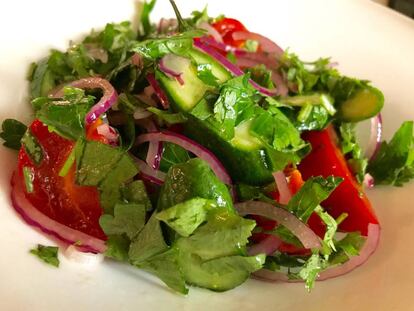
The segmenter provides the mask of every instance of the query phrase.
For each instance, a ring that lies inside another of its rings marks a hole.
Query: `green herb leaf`
[[[163,155],[160,164],[160,170],[167,172],[171,166],[175,165],[176,164],[187,162],[190,158],[190,157],[187,151],[183,148],[175,144],[169,143],[163,143]]]
[[[55,267],[59,267],[58,250],[60,249],[57,247],[50,246],[46,246],[39,244],[38,244],[36,248],[30,250],[30,253],[36,256],[40,259],[49,264]]]
[[[382,142],[379,152],[374,159],[369,165],[367,170],[374,178],[376,184],[388,184],[396,186],[401,186],[405,183],[414,178],[414,142],[413,121],[405,121],[396,132],[393,137],[389,142]]]
[[[308,222],[307,221],[312,213],[319,205],[323,201],[327,198],[338,185],[342,182],[343,178],[330,176],[328,178],[318,177],[313,177],[309,178],[296,194],[291,198],[287,206],[287,209],[304,222]]]
[[[129,239],[133,239],[141,230],[144,227],[145,223],[146,210],[144,205],[136,204],[123,204],[117,203],[114,208],[114,216],[107,214],[102,215],[99,220],[99,223],[106,235],[117,235],[126,234]]]
[[[150,21],[150,14],[155,6],[156,0],[151,0],[150,2],[144,1],[141,13],[140,19],[141,25],[140,33],[140,38],[144,38],[148,36],[152,31],[152,29]]]
[[[141,231],[138,236],[131,241],[129,252],[129,257],[132,264],[137,265],[153,256],[161,253],[167,250],[168,246],[165,242],[161,228],[159,220],[156,218],[156,214],[154,213]]]
[[[33,183],[34,177],[34,173],[33,168],[25,166],[23,168],[23,173],[26,190],[27,193],[32,193],[34,189]]]
[[[213,201],[218,206],[230,211],[233,211],[232,199],[227,188],[217,177],[206,162],[197,157],[184,163],[174,165],[169,169],[163,186],[159,195],[158,204],[158,210],[162,210],[196,197],[207,199]]]
[[[140,204],[144,205],[146,210],[148,211],[152,209],[152,205],[147,193],[146,190],[145,186],[142,180],[136,180],[132,182],[125,185],[121,188],[121,191],[123,199],[130,203]]]
[[[188,289],[185,282],[181,269],[178,264],[178,252],[176,248],[172,248],[164,252],[156,255],[140,263],[136,264],[136,266],[151,273],[155,275],[159,278],[167,285],[174,290],[180,293],[184,294],[188,294]]]
[[[21,142],[26,152],[29,157],[36,165],[40,165],[43,159],[43,150],[37,140],[32,134],[30,130],[31,129],[28,129],[23,136],[21,140]]]
[[[105,252],[105,256],[116,260],[121,261],[127,262],[129,260],[128,253],[130,242],[130,240],[126,237],[122,235],[110,235],[112,236],[108,236],[106,243],[107,248]]]
[[[16,120],[12,119],[5,119],[2,123],[2,132],[0,133],[0,137],[4,140],[3,144],[4,146],[15,150],[19,150],[21,146],[21,140],[27,129],[27,126],[20,122]]]
[[[215,208],[217,206],[211,201],[206,199],[200,198],[194,198],[181,203],[177,204],[156,214],[156,218],[164,222],[175,231],[182,236],[187,237],[193,233],[201,224],[207,220],[208,212]]]
[[[36,114],[36,117],[45,124],[49,126],[60,135],[71,140],[76,140],[80,137],[85,135],[84,121],[86,113],[88,112],[94,103],[94,96],[85,96],[84,90],[67,87],[64,90],[64,95],[61,101],[49,98],[38,98],[32,103],[38,107]]]
[[[162,57],[167,54],[172,53],[181,56],[187,56],[188,52],[193,46],[193,38],[199,36],[203,34],[203,32],[198,30],[191,30],[164,38],[148,39],[144,41],[134,43],[131,48],[131,51],[136,52],[140,54],[147,59],[153,61]]]
[[[212,72],[212,65],[208,63],[203,63],[205,64],[197,64],[196,68],[197,72],[197,77],[206,84],[210,86],[217,87],[218,85],[218,79],[214,75]]]
[[[362,183],[363,181],[368,163],[368,159],[364,155],[361,148],[358,143],[356,138],[355,131],[355,123],[341,123],[339,127],[340,141],[342,153],[346,156],[349,166],[352,170],[356,177],[359,183]]]
[[[182,113],[172,113],[168,111],[158,109],[154,107],[150,107],[146,109],[153,113],[160,119],[169,125],[184,123],[188,120],[187,119]]]

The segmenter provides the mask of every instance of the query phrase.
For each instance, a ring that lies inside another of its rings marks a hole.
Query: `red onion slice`
[[[160,86],[155,78],[154,74],[150,73],[148,74],[147,74],[146,78],[153,89],[159,100],[164,109],[168,109],[169,105],[169,102],[167,97],[163,90],[162,90]]]
[[[277,171],[272,174],[275,180],[276,185],[279,193],[279,203],[286,205],[290,200],[292,196],[290,189],[289,189],[285,174],[281,171]]]
[[[134,157],[134,159],[138,166],[141,174],[148,179],[157,184],[160,185],[164,182],[166,175],[164,172],[157,170],[154,169],[142,160],[138,158]]]
[[[231,179],[224,167],[214,154],[210,151],[201,145],[190,139],[185,136],[176,133],[164,131],[164,132],[153,133],[143,134],[137,137],[136,143],[141,144],[145,142],[158,141],[169,142],[180,146],[185,149],[189,151],[198,157],[206,161],[217,176],[218,178],[226,184],[231,185],[232,183]]]
[[[85,116],[85,121],[87,125],[91,123],[97,119],[114,105],[117,100],[118,95],[116,91],[110,83],[106,80],[102,78],[96,77],[90,77],[71,82],[67,86],[84,89],[95,89],[99,88],[103,91],[103,95],[98,103],[97,102]],[[64,88],[62,88],[51,96],[55,97],[62,97]]]
[[[206,22],[201,22],[198,26],[198,28],[206,30],[209,35],[213,37],[213,38],[216,42],[223,43],[223,40],[219,32],[213,27],[208,23]]]
[[[238,67],[229,61],[226,57],[222,55],[213,48],[205,44],[200,40],[194,39],[194,46],[206,53],[215,59],[234,75],[239,76],[244,75],[244,72]],[[249,81],[254,88],[263,94],[269,96],[274,96],[280,94],[278,89],[271,90],[263,87],[259,85],[251,79]]]
[[[118,143],[118,140],[119,136],[115,129],[114,129],[106,123],[103,123],[97,127],[97,133],[103,136],[107,139],[109,143],[114,144]]]
[[[249,256],[253,256],[258,254],[262,254],[271,255],[276,251],[283,242],[281,239],[273,235],[269,235],[261,241],[259,243],[252,246],[248,249],[248,252]]]
[[[379,114],[372,118],[371,119],[370,139],[369,141],[365,156],[371,161],[375,158],[379,150],[381,145],[382,133],[382,118],[381,113],[377,113]]]
[[[65,245],[77,245],[77,249],[84,252],[103,253],[106,249],[105,241],[76,230],[60,223],[48,217],[35,208],[27,199],[24,192],[24,185],[16,172],[12,175],[11,184],[12,188],[11,197],[12,205],[16,211],[23,219],[28,224],[39,229],[43,232]]]
[[[293,233],[300,241],[305,248],[309,249],[320,248],[321,244],[318,236],[304,223],[288,211],[284,209],[265,202],[257,201],[247,201],[249,202],[238,203],[234,205],[236,209],[241,216],[252,215],[256,215],[268,218],[268,219],[277,221],[277,223],[283,225]]]
[[[162,142],[156,141],[150,141],[149,144],[146,158],[146,162],[149,166],[152,169],[157,171],[159,168],[161,161],[163,150],[163,146]],[[153,121],[148,119],[147,119],[139,121],[139,125],[140,125],[144,127],[148,133],[158,132],[158,128],[157,127]],[[148,171],[152,177],[153,176],[157,178],[156,173],[152,171]],[[164,177],[160,179],[163,181],[165,179],[165,175]]]
[[[256,33],[245,31],[237,31],[232,33],[232,38],[235,40],[254,40],[258,42],[260,46],[261,49],[265,52],[270,53],[274,53],[277,57],[281,57],[282,56],[284,52],[282,48],[280,47],[274,42],[268,38],[262,35]]]
[[[363,185],[368,188],[373,188],[375,184],[374,178],[368,173],[364,175]]]
[[[378,224],[374,224],[370,223],[368,226],[368,231],[367,238],[358,256],[351,257],[348,261],[340,265],[329,268],[321,272],[316,280],[321,281],[343,275],[350,272],[356,268],[360,266],[368,260],[370,256],[374,253],[378,245],[380,237],[380,227]],[[263,269],[253,273],[254,277],[262,280],[271,281],[296,282],[304,282],[300,279],[289,279],[287,275],[281,272]]]

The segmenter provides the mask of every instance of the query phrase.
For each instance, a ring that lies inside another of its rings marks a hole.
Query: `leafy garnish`
[[[190,30],[175,35],[166,37],[164,38],[148,39],[144,41],[134,43],[131,48],[131,51],[136,52],[140,54],[145,58],[153,61],[162,57],[167,54],[171,53],[182,56],[187,56],[188,52],[192,47],[193,43],[193,38],[199,36],[203,34],[203,32],[196,30]]]
[[[129,257],[132,264],[136,265],[147,260],[153,256],[159,254],[164,251],[168,250],[168,245],[165,243],[159,220],[156,218],[156,214],[154,213],[141,231],[137,237],[132,240],[129,251]]]
[[[59,134],[59,135],[72,140],[76,140],[80,137],[84,136],[85,130],[85,116],[94,103],[94,96],[86,96],[84,91],[80,89],[68,87],[65,86],[63,98],[59,100],[43,97],[38,98],[33,101],[33,104],[36,108],[36,117],[41,121]]]
[[[33,181],[34,179],[34,173],[33,168],[25,166],[23,168],[23,175],[25,184],[26,192],[28,193],[32,193],[34,189]]]
[[[21,140],[21,142],[25,151],[29,157],[35,165],[40,165],[44,157],[42,148],[37,140],[37,138],[33,136],[30,129],[28,129],[23,136]]]
[[[330,176],[326,178],[320,177],[313,177],[309,178],[296,194],[291,198],[287,206],[287,209],[300,219],[306,223],[310,216],[319,205],[323,201],[327,198],[337,186],[341,183],[343,179],[339,177]]]
[[[364,155],[360,146],[357,141],[355,133],[355,123],[344,123],[346,122],[340,124],[339,128],[341,149],[343,154],[346,156],[349,167],[351,168],[357,179],[359,183],[362,183],[363,181],[368,163],[368,159]]]
[[[59,267],[58,250],[60,249],[57,247],[50,246],[46,246],[39,244],[38,244],[36,248],[30,250],[30,253],[36,256],[43,261],[55,267]]]
[[[173,165],[186,162],[190,159],[189,153],[183,148],[175,144],[169,143],[164,143],[163,146],[163,155],[160,164],[160,170],[167,172],[169,168]]]
[[[154,107],[150,107],[146,109],[155,114],[160,120],[164,122],[168,125],[178,124],[180,123],[184,123],[188,120],[187,119],[182,113],[174,113],[156,108]]]
[[[206,84],[210,86],[217,87],[218,85],[217,79],[212,72],[212,65],[208,63],[200,63],[202,64],[197,64],[196,68],[197,72],[197,77]]]
[[[414,121],[405,121],[400,127],[389,142],[382,142],[379,152],[369,165],[367,170],[374,178],[375,184],[388,184],[396,186],[401,186],[405,183],[414,178]]]
[[[156,2],[156,0],[150,0],[149,2],[145,1],[144,0],[143,6],[141,12],[140,19],[141,25],[141,29],[139,29],[139,33],[140,39],[147,37],[152,31],[152,29],[150,21],[150,14],[154,7]]]
[[[4,140],[3,144],[4,146],[15,150],[19,150],[21,146],[21,140],[23,136],[27,129],[26,125],[16,120],[12,119],[5,119],[2,123],[2,132],[0,133],[0,137]]]
[[[211,201],[206,199],[200,198],[194,198],[181,203],[177,204],[171,207],[160,212],[156,214],[157,219],[164,222],[175,231],[182,236],[187,237],[193,233],[201,224],[207,220],[208,212],[212,210],[216,205]]]
[[[99,220],[99,223],[106,235],[118,235],[125,234],[129,239],[133,239],[141,230],[144,226],[145,222],[146,210],[144,205],[130,203],[128,204],[123,204],[117,203],[114,208],[114,216],[107,214],[102,215]]]
[[[162,253],[153,256],[147,260],[137,263],[136,266],[151,273],[155,275],[159,278],[167,285],[174,290],[180,293],[184,294],[188,294],[188,289],[186,285],[185,280],[178,262],[178,250],[175,248],[171,248],[166,251]]]

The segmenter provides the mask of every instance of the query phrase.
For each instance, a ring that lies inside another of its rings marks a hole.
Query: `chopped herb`
[[[396,186],[401,186],[405,183],[414,178],[414,131],[413,121],[406,121],[400,127],[389,142],[382,142],[379,152],[369,165],[367,170],[374,178],[376,184],[388,184]]]
[[[59,267],[58,250],[60,249],[57,247],[50,246],[46,246],[39,244],[38,244],[36,248],[30,250],[30,253],[36,256],[40,259],[49,264],[55,267]]]
[[[0,137],[4,140],[3,144],[4,146],[15,150],[19,150],[21,146],[21,140],[27,129],[26,125],[16,120],[12,119],[5,119],[2,123],[2,132],[0,133]]]

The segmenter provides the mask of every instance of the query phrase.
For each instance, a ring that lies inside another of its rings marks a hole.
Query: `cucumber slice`
[[[212,151],[216,155],[226,168],[230,174],[234,182],[240,182],[251,185],[264,185],[273,181],[273,177],[271,173],[272,167],[271,161],[265,149],[255,148],[255,142],[246,143],[247,137],[244,137],[242,144],[241,139],[231,142],[225,140],[206,122],[198,119],[189,113],[188,120],[184,125],[186,135]]]
[[[342,120],[348,122],[356,122],[364,120],[372,117],[378,114],[381,110],[383,106],[384,102],[384,97],[381,91],[374,87],[369,86],[359,90],[350,98],[341,103],[338,108],[338,117]]]
[[[208,89],[212,89],[212,87],[207,85],[197,77],[197,70],[193,63],[182,62],[182,68],[178,68],[179,64],[175,64],[175,69],[182,73],[182,79],[185,81],[183,85],[161,73],[157,73],[157,78],[171,99],[172,97],[175,110],[184,111],[189,111],[200,101],[204,94]],[[223,67],[208,55],[196,50],[190,50],[190,57],[194,59],[199,64],[206,63],[211,64],[213,75],[217,78],[219,83],[222,83],[231,78],[230,73]]]

